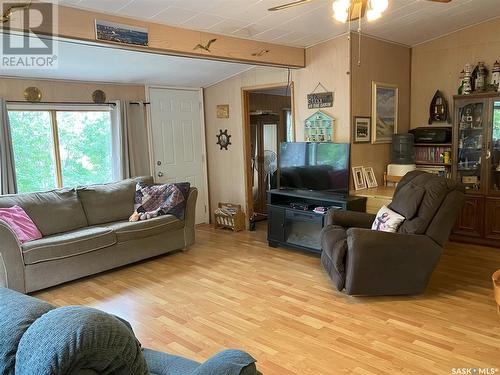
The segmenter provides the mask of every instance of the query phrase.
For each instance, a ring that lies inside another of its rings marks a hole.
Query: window
[[[112,128],[110,111],[106,107],[102,110],[32,109],[23,109],[15,108],[9,109],[9,117],[11,128],[17,182],[19,193],[48,190],[57,188],[108,182],[113,179],[112,145]]]

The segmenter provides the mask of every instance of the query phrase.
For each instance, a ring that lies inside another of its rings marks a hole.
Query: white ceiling
[[[65,5],[176,26],[245,38],[301,47],[307,47],[329,39],[347,31],[347,26],[334,21],[331,16],[331,0],[315,0],[301,6],[277,12],[268,12],[267,8],[292,1],[290,0],[59,0],[60,4]],[[437,3],[426,0],[389,0],[389,7],[382,18],[372,23],[364,22],[363,31],[374,36],[411,46],[500,15],[500,0],[454,0],[447,4]]]
[[[89,45],[67,41],[59,41],[58,46],[58,69],[52,69],[0,69],[0,76],[7,76],[52,79],[57,79],[137,84],[148,84],[191,87],[206,87],[240,73],[253,67],[252,65],[241,64],[163,55],[126,50],[103,46]]]

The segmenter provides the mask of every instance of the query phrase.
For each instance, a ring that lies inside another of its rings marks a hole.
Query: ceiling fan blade
[[[281,5],[274,7],[268,9],[268,11],[277,11],[286,9],[304,4],[315,0],[298,0],[296,1],[295,1]]]
[[[429,1],[443,3],[448,3],[452,1],[453,0],[427,0]]]

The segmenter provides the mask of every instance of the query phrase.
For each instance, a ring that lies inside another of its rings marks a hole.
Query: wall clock
[[[231,145],[230,139],[231,137],[232,136],[228,134],[228,130],[227,129],[223,131],[220,128],[220,134],[216,135],[216,136],[218,139],[217,143],[220,147],[220,150],[226,149],[227,150],[229,145]]]

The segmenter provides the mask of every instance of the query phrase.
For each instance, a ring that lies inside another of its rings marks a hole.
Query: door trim
[[[203,88],[185,87],[180,87],[156,85],[145,85],[145,96],[147,102],[151,102],[150,89],[159,89],[183,91],[189,91],[198,92],[199,106],[199,112],[201,129],[202,161],[203,177],[205,185],[203,193],[205,196],[206,211],[204,217],[204,223],[208,224],[210,220],[210,203],[208,185],[208,170],[206,144],[206,129],[204,111],[204,93]],[[151,105],[149,105],[147,111],[147,121],[148,143],[150,151],[149,153],[150,167],[154,180],[156,181],[154,162],[154,155],[152,135],[152,124]]]
[[[249,101],[251,92],[264,89],[271,89],[290,85],[290,96],[293,132],[293,141],[295,141],[297,137],[295,103],[294,81],[293,80],[289,82],[285,82],[243,87],[241,88],[242,108],[242,127],[243,141],[244,163],[245,185],[245,202],[247,217],[247,221],[254,215],[253,204],[252,179],[252,171],[250,167],[251,163],[251,155],[250,157],[251,148],[250,139],[251,141]]]

